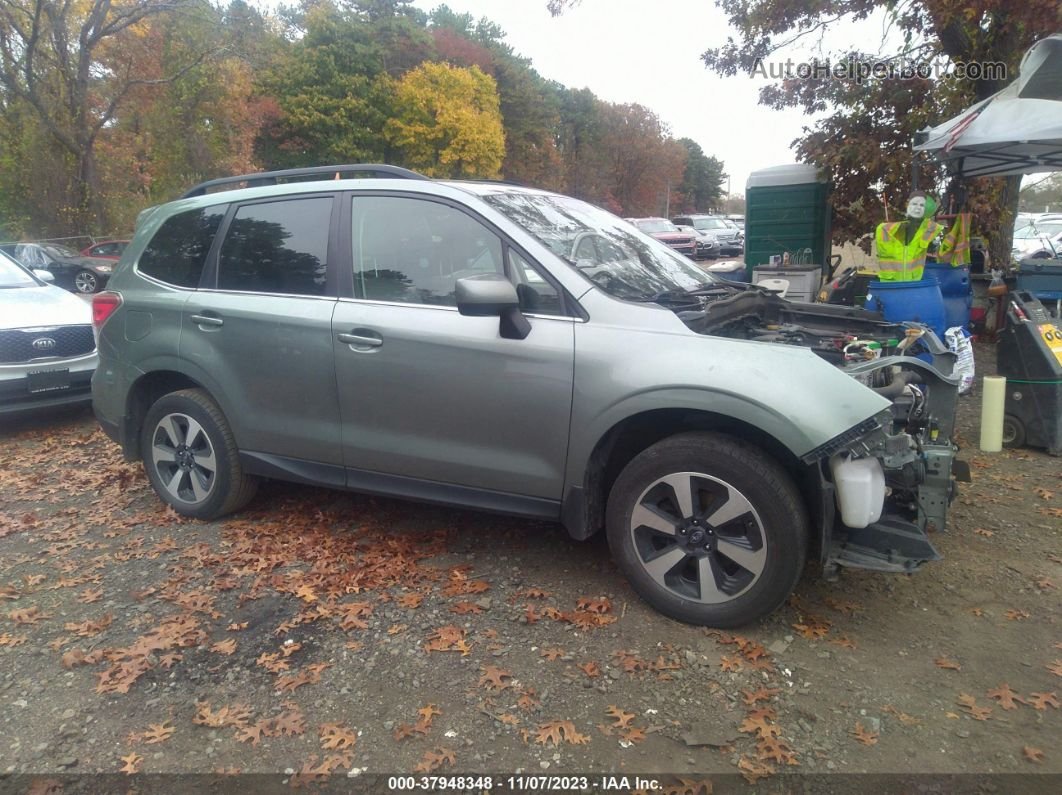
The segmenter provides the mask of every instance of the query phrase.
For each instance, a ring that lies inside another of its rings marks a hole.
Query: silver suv
[[[203,183],[177,201],[146,211],[105,292],[94,297],[101,363],[92,381],[95,415],[129,460],[140,459],[158,496],[181,515],[211,520],[244,507],[262,479],[272,478],[558,521],[578,540],[604,529],[616,561],[636,591],[662,613],[684,621],[720,627],[741,625],[772,612],[794,588],[809,553],[830,571],[841,565],[906,572],[937,556],[925,533],[943,527],[952,483],[953,357],[927,329],[884,322],[880,315],[844,307],[789,303],[756,286],[715,281],[692,262],[604,210],[565,196],[506,184],[431,180],[395,167],[361,165],[254,174]]]

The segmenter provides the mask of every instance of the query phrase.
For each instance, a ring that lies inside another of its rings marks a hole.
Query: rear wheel
[[[1009,448],[1015,448],[1024,446],[1026,435],[1024,425],[1021,420],[1013,415],[1005,415],[1003,423],[1002,440],[1003,446]]]
[[[74,284],[76,290],[80,293],[85,294],[89,294],[97,292],[99,288],[99,279],[94,273],[88,270],[82,270],[75,275]]]
[[[203,390],[191,389],[168,394],[156,401],[147,414],[142,430],[141,447],[145,472],[159,497],[181,515],[208,520],[228,514],[246,505],[255,494],[258,482],[256,478],[243,474],[234,437],[220,409]]]
[[[808,532],[807,514],[791,479],[780,466],[756,447],[717,433],[685,433],[663,440],[639,454],[622,471],[610,493],[607,511],[607,534],[612,553],[634,589],[655,609],[682,622],[725,628],[743,625],[764,617],[781,605],[795,586],[804,566]]]

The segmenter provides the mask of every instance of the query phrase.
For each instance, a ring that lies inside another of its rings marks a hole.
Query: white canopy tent
[[[1062,34],[1055,34],[1034,44],[1023,58],[1018,78],[1004,89],[942,124],[922,131],[916,138],[915,150],[929,152],[937,159],[948,164],[951,173],[969,177],[1013,175],[1062,170]]]

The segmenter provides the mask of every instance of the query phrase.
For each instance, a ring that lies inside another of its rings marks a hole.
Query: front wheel
[[[153,488],[159,497],[181,515],[207,520],[226,515],[246,505],[257,490],[257,478],[243,474],[234,437],[220,409],[202,389],[189,389],[168,394],[156,401],[148,412],[142,429],[141,446],[144,468]]]
[[[658,611],[683,622],[722,628],[738,627],[764,617],[780,606],[795,587],[805,563],[808,529],[807,513],[791,479],[773,459],[741,440],[716,433],[700,432],[675,435],[654,445],[633,458],[617,478],[609,496],[606,521],[610,550],[635,591]]]
[[[76,291],[83,294],[91,294],[97,292],[99,288],[99,279],[94,273],[88,270],[82,270],[75,275],[74,284]]]
[[[1002,439],[1002,445],[1007,448],[1018,448],[1024,446],[1026,437],[1025,428],[1023,422],[1015,416],[1011,415],[1005,415],[1003,424]]]

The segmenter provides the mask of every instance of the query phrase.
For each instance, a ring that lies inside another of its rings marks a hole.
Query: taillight
[[[106,291],[94,295],[92,301],[93,327],[98,332],[109,318],[122,304],[122,297],[120,293],[111,291]]]

